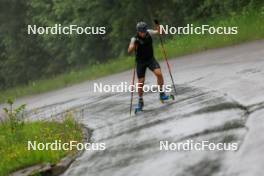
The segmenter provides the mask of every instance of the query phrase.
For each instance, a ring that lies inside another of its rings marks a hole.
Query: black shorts
[[[154,59],[147,60],[149,61],[141,62],[137,62],[137,68],[136,66],[137,70],[136,68],[137,72],[137,75],[138,79],[140,78],[144,78],[145,76],[146,70],[148,67],[151,71],[155,71],[153,70],[160,68],[160,66],[158,62],[157,63],[156,59],[152,58]]]

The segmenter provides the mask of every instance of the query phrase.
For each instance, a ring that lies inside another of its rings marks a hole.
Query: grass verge
[[[82,131],[79,125],[71,118],[66,118],[63,122],[59,123],[54,121],[48,122],[43,121],[31,122],[26,122],[21,126],[14,131],[11,130],[10,123],[6,122],[0,124],[0,154],[1,158],[0,163],[0,176],[8,175],[9,173],[25,167],[48,162],[52,164],[58,162],[62,158],[68,154],[72,152],[77,152],[74,150],[70,151],[58,150],[27,150],[28,141],[35,141],[43,143],[53,142],[56,140],[61,140],[62,144],[71,141],[82,141]]]
[[[215,48],[236,44],[247,41],[255,40],[264,38],[264,25],[263,21],[264,15],[264,8],[261,10],[255,11],[251,10],[247,12],[240,14],[234,14],[228,18],[224,18],[212,19],[206,23],[211,25],[218,26],[237,26],[239,31],[237,35],[185,35],[177,36],[165,43],[165,47],[168,54],[170,58],[184,55],[201,51],[208,49]],[[79,83],[86,80],[90,80],[127,70],[133,67],[134,63],[134,59],[131,57],[123,57],[121,58],[113,59],[106,63],[90,66],[78,71],[74,71],[57,76],[53,78],[42,80],[37,81],[25,86],[20,86],[6,90],[0,92],[0,102],[4,102],[8,97],[12,97],[16,98],[21,97],[27,95],[37,94],[56,89]],[[159,50],[157,45],[156,50],[156,57],[161,61],[163,57],[161,51]]]

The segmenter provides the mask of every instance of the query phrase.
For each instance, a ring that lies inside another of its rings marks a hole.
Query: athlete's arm
[[[159,31],[157,30],[152,29],[148,29],[147,31],[151,36],[159,34]]]
[[[131,38],[131,39],[128,49],[128,53],[130,54],[135,50],[136,44],[135,45],[136,41],[135,37]]]
[[[160,25],[156,25],[156,29],[149,29],[147,30],[148,32],[151,36],[161,34],[163,34],[161,30],[160,29]]]

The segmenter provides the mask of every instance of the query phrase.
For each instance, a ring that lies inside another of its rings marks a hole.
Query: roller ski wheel
[[[162,94],[161,96],[160,94],[160,99],[161,103],[164,103],[170,100],[175,100],[175,99],[174,95],[170,95]]]

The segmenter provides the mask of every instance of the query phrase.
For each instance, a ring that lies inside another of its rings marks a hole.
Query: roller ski
[[[139,98],[139,100],[138,104],[135,109],[135,114],[136,114],[143,111],[144,104],[143,99],[144,98]]]
[[[160,99],[161,103],[164,103],[169,101],[170,100],[175,100],[175,99],[174,95],[170,94],[172,95],[167,95],[164,93],[160,93]]]

